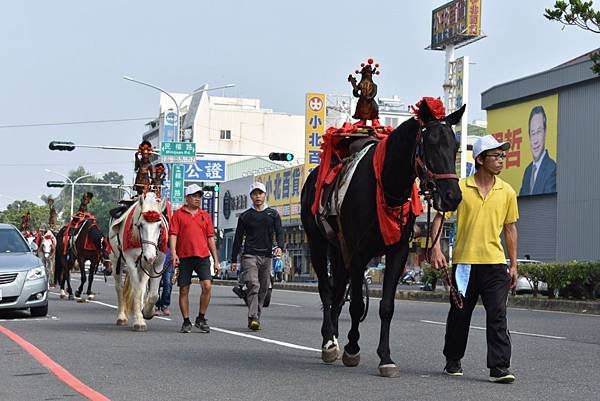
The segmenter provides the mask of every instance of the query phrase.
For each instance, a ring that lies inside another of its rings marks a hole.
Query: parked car
[[[517,294],[532,293],[534,286],[531,280],[524,276],[519,276],[517,282],[515,290],[516,295]],[[538,282],[538,291],[543,294],[547,294],[548,290],[547,283],[543,282]],[[517,264],[519,265],[533,263],[541,263],[540,261],[528,259],[517,259]],[[510,260],[507,260],[507,264],[510,264]]]
[[[43,263],[35,254],[26,240],[14,226],[9,224],[0,224],[0,310],[18,310],[29,309],[32,316],[45,316],[48,312],[48,280]]]
[[[233,279],[237,280],[238,278],[239,268],[234,272],[231,271],[231,263],[227,261],[222,261],[220,264],[220,270],[219,275],[220,279],[225,280]]]

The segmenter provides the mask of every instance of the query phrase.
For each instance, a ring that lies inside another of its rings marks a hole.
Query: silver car
[[[30,309],[32,317],[46,316],[48,312],[48,280],[43,263],[33,252],[26,240],[14,226],[7,224],[0,224],[0,310],[7,310]]]

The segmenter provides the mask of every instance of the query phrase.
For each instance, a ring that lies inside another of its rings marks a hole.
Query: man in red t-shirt
[[[180,287],[179,294],[179,305],[184,321],[181,329],[181,333],[189,333],[192,329],[192,325],[189,319],[189,290],[193,271],[198,275],[202,289],[200,299],[199,314],[195,321],[195,326],[203,332],[210,333],[210,328],[205,317],[206,312],[211,296],[211,274],[209,253],[213,256],[215,274],[218,273],[219,261],[214,238],[214,228],[209,214],[200,208],[200,204],[202,197],[202,188],[195,183],[185,189],[186,204],[176,211],[172,217],[169,230],[169,242],[173,265],[176,269],[174,277]]]

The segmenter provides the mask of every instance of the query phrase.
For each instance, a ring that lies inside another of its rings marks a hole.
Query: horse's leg
[[[87,294],[89,300],[91,300],[95,298],[95,294],[91,291],[92,287],[95,273],[99,263],[99,259],[97,258],[92,258],[91,262],[90,269],[88,276],[88,285],[86,294]]]
[[[49,273],[48,278],[50,288],[55,286],[55,260],[54,255],[51,255],[48,260],[48,267]]]
[[[133,322],[133,331],[146,331],[147,329],[142,313],[143,298],[148,280],[148,276],[136,268],[128,270],[128,274],[131,288],[131,311]],[[135,266],[135,262],[130,265]]]
[[[343,299],[348,281],[348,274],[343,262],[343,257],[339,248],[332,246],[330,249],[330,254],[331,270],[333,281],[333,295],[331,315],[334,339],[334,341],[338,346],[339,330],[339,317],[342,309]]]
[[[67,287],[68,297],[69,301],[74,299],[73,292],[70,279],[71,272],[72,266],[73,268],[74,263],[69,263],[66,268],[64,273],[65,275],[65,279]]]
[[[155,305],[158,299],[159,285],[160,285],[161,277],[155,278],[149,278],[148,287],[148,291],[146,295],[142,313],[144,318],[148,321],[154,317],[154,313]],[[159,272],[161,268],[157,268]]]
[[[338,353],[338,347],[337,342],[334,336],[334,331],[332,321],[332,288],[330,279],[327,269],[327,260],[328,244],[327,240],[320,235],[317,227],[313,230],[307,229],[307,237],[309,245],[311,262],[318,279],[318,287],[320,298],[322,303],[323,319],[321,330],[322,342],[321,358],[326,363],[332,363],[337,359]]]
[[[81,297],[81,294],[83,290],[83,288],[86,282],[85,267],[85,258],[81,257],[77,259],[78,266],[79,264],[80,274],[81,278],[79,287],[78,288],[75,293],[76,298],[77,297]]]
[[[386,266],[384,274],[382,298],[380,302],[379,315],[381,320],[380,337],[379,345],[377,351],[380,358],[380,363],[378,369],[380,375],[386,377],[393,377],[399,375],[399,367],[392,361],[390,353],[389,342],[390,326],[394,311],[394,304],[396,288],[401,274],[407,261],[409,250],[408,241],[402,240],[399,246],[391,250],[386,253]]]
[[[117,296],[117,319],[116,323],[118,326],[127,325],[128,321],[125,305],[125,301],[123,297],[123,284],[121,276],[123,272],[122,267],[119,274],[115,273],[115,288]]]
[[[351,295],[350,307],[351,323],[351,328],[348,334],[348,342],[344,348],[342,360],[345,366],[353,367],[358,365],[360,361],[360,348],[358,344],[360,336],[359,328],[361,315],[363,315],[365,306],[362,293],[364,274],[364,270],[368,261],[364,261],[359,252],[355,253],[350,267]]]
[[[149,320],[154,317],[154,312],[156,303],[159,297],[159,288],[162,276],[157,276],[159,277],[149,278],[149,279],[145,301],[143,309],[143,315],[145,319]],[[157,257],[153,264],[153,267],[151,271],[153,275],[157,275],[159,272],[163,271],[164,262],[165,258],[165,254],[158,252]]]

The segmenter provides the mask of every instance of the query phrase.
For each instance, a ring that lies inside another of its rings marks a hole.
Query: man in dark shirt
[[[265,200],[266,196],[266,190],[264,184],[256,182],[251,185],[250,196],[254,205],[239,216],[232,249],[231,266],[232,271],[237,271],[237,258],[243,242],[244,248],[241,258],[243,281],[247,285],[248,317],[248,328],[254,331],[260,330],[260,319],[262,307],[269,285],[270,273],[273,253],[277,256],[281,256],[283,247],[283,231],[280,217],[276,210],[267,207]],[[277,246],[273,252],[273,234],[275,234]]]

